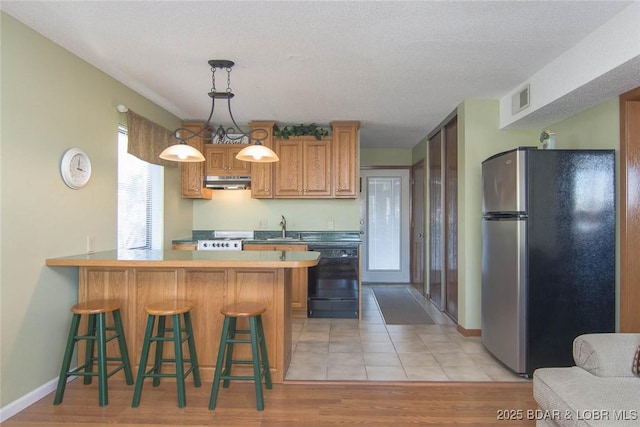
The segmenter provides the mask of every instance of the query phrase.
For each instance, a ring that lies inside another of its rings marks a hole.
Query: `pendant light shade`
[[[195,148],[183,142],[173,145],[163,150],[159,156],[162,159],[170,161],[185,162],[201,162],[205,161],[205,158],[201,152]]]
[[[227,143],[244,144],[248,142],[250,145],[239,152],[236,157],[238,160],[250,162],[274,162],[279,160],[278,156],[270,149],[261,143],[270,135],[265,129],[254,129],[249,132],[242,131],[236,122],[231,109],[231,99],[235,96],[230,87],[230,74],[235,62],[227,60],[208,60],[212,74],[212,87],[208,94],[211,99],[211,106],[210,113],[206,121],[198,131],[184,128],[179,128],[173,131],[174,136],[180,143],[172,146],[163,151],[160,155],[162,159],[181,162],[194,162],[205,161],[204,155],[185,142],[190,139],[196,137],[209,141],[223,141]],[[216,99],[226,100],[228,111],[233,127],[224,128],[222,125],[214,126],[212,122]],[[225,69],[227,73],[227,87],[225,91],[218,91],[216,87],[215,74],[217,69]]]
[[[269,148],[261,144],[256,143],[255,145],[250,145],[244,148],[236,155],[236,159],[243,161],[252,162],[260,162],[264,163],[271,162],[276,162],[280,160],[276,153]]]

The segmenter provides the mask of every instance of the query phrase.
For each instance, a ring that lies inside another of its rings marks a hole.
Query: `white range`
[[[254,240],[254,231],[214,231],[214,239],[198,240],[197,245],[197,250],[213,251],[236,250],[240,251],[242,248],[243,240]]]

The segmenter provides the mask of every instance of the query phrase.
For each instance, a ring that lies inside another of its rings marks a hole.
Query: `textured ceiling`
[[[184,120],[205,119],[209,113],[211,80],[208,59],[228,59],[236,62],[231,77],[234,116],[240,124],[253,120],[275,120],[282,124],[314,123],[327,124],[333,120],[361,120],[361,145],[366,148],[413,147],[465,99],[499,99],[626,7],[630,2],[602,1],[581,2],[571,1],[443,1],[386,2],[378,1],[276,2],[170,1],[70,2],[2,1],[1,9]],[[217,72],[217,90],[226,88],[226,74]],[[216,108],[215,122],[229,123],[228,115]]]

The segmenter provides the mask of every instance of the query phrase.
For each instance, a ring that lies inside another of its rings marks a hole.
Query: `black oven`
[[[308,317],[314,318],[358,318],[359,310],[359,257],[357,244],[329,245],[314,244],[309,246],[309,250],[321,252],[321,256],[318,265],[308,269],[308,298],[307,305]]]

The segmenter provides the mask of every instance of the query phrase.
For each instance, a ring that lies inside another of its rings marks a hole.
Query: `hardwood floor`
[[[370,382],[288,382],[274,385],[272,390],[264,390],[265,411],[256,412],[253,383],[232,382],[229,389],[221,388],[215,412],[207,410],[211,382],[203,382],[202,387],[196,389],[188,379],[186,388],[187,406],[182,409],[177,408],[175,382],[165,381],[155,388],[149,383],[144,386],[139,408],[130,408],[133,386],[127,386],[115,376],[109,383],[109,405],[103,408],[98,406],[96,381],[86,387],[80,379],[69,383],[62,404],[53,406],[53,393],[2,423],[5,427],[26,426],[66,426],[95,425],[143,426],[158,425],[187,426],[321,426],[344,425],[383,426],[423,425],[448,426],[458,425],[489,426],[535,425],[534,421],[527,419],[527,411],[536,409],[531,383],[504,383]],[[516,416],[522,410],[520,420],[500,420],[499,415],[510,409]]]

